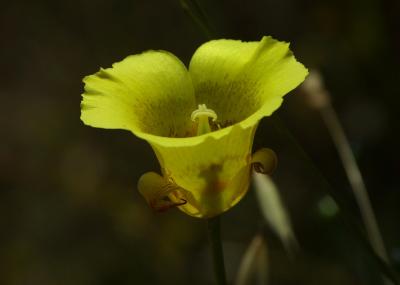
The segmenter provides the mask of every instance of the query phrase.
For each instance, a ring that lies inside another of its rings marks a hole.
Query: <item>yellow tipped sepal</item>
[[[263,148],[253,153],[251,162],[254,170],[259,173],[266,174],[270,174],[276,169],[277,165],[277,157],[274,151],[268,148]]]
[[[147,172],[141,176],[138,182],[138,189],[142,196],[143,195],[150,207],[155,210],[161,212],[170,209],[170,208],[183,205],[187,203],[187,200],[183,196],[182,189],[178,186],[170,179],[166,179],[158,174],[154,172]]]

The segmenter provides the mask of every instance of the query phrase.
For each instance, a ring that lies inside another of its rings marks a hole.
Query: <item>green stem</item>
[[[362,218],[372,247],[380,258],[389,265],[390,263],[386,250],[371,203],[364,181],[349,142],[346,136],[335,111],[332,105],[329,103],[324,107],[319,109],[325,123],[332,137],[338,151],[351,186],[361,213]],[[384,285],[393,284],[384,277]]]
[[[203,33],[208,39],[212,39],[215,38],[215,34],[212,29],[202,8],[199,3],[195,0],[180,0],[180,3],[183,9],[192,19],[196,25],[200,28]]]
[[[220,217],[218,216],[208,219],[207,221],[208,235],[212,253],[214,269],[215,277],[218,285],[227,285],[226,278],[223,253],[222,243],[220,233]]]

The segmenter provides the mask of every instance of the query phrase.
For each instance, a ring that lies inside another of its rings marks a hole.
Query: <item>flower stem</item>
[[[223,253],[222,243],[220,233],[220,217],[218,216],[208,219],[207,221],[208,235],[212,253],[214,269],[215,277],[218,285],[227,285],[226,278]]]

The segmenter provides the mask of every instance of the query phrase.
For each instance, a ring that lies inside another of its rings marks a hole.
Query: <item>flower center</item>
[[[205,134],[211,132],[211,126],[210,128],[209,118],[211,118],[214,123],[217,119],[217,114],[212,109],[208,109],[206,105],[204,104],[199,104],[197,109],[191,113],[191,120],[195,122],[197,122],[197,135],[200,135]]]

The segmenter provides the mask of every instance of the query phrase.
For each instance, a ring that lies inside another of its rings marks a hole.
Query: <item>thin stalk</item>
[[[342,127],[332,106],[328,105],[320,110],[323,119],[331,135],[342,161],[345,170],[357,201],[369,238],[374,249],[380,257],[388,263],[389,261],[380,231],[373,210],[363,178],[356,162],[355,158],[348,141],[345,135]]]
[[[332,105],[329,92],[324,87],[322,76],[317,71],[312,71],[309,77],[306,81],[303,87],[309,97],[309,101],[310,105],[319,111],[326,126],[332,138],[341,160],[361,213],[362,219],[367,232],[368,238],[374,251],[386,264],[390,263],[372,206],[364,181],[349,142],[346,136],[342,126]],[[384,276],[384,284],[392,284]]]
[[[206,37],[206,38],[211,39],[213,38],[215,33],[213,31],[202,8],[196,0],[180,0],[180,3],[183,9],[200,29]]]
[[[280,119],[276,116],[269,118],[278,133],[281,136],[291,143],[293,147],[297,150],[300,159],[304,162],[304,166],[314,173],[321,183],[324,189],[334,200],[340,209],[339,213],[339,217],[347,229],[369,255],[385,276],[385,284],[388,279],[395,285],[400,285],[400,281],[396,273],[387,262],[380,257],[366,238],[364,233],[361,229],[357,220],[353,215],[347,201],[339,195],[318,168],[317,168],[312,160],[300,145]]]
[[[340,157],[361,213],[362,218],[372,247],[379,257],[388,264],[390,263],[386,250],[382,236],[379,229],[378,225],[366,187],[359,168],[356,162],[355,156],[351,149],[349,142],[346,136],[335,111],[331,104],[327,104],[326,106],[320,109],[320,113],[328,129],[336,147]],[[385,278],[384,277],[384,284],[393,284]]]
[[[216,281],[218,285],[227,285],[226,278],[225,268],[224,261],[222,243],[220,233],[220,217],[218,216],[208,219],[207,221],[208,235],[212,253],[214,270]]]

